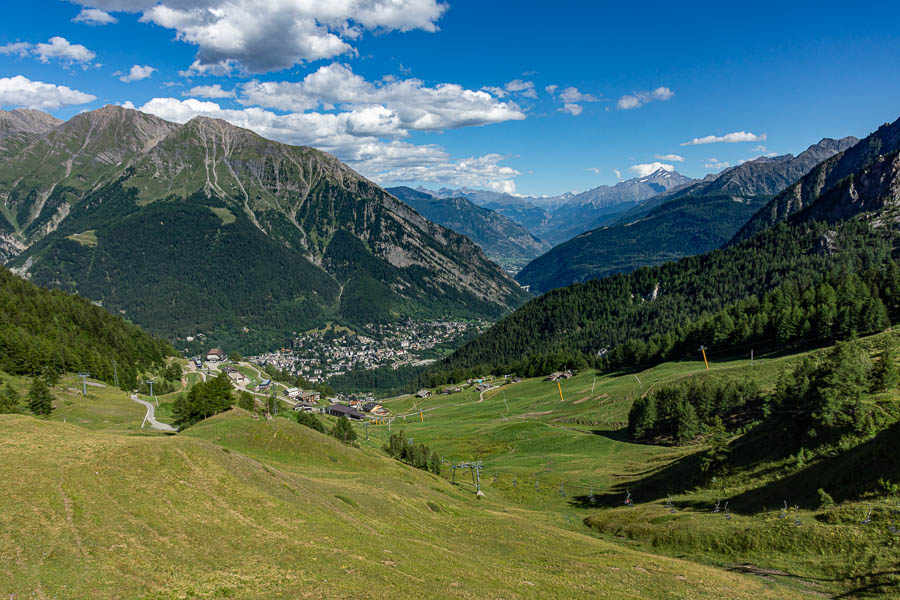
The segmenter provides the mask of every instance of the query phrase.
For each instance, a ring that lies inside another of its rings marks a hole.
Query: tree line
[[[531,377],[563,368],[581,367],[612,368],[642,366],[695,354],[701,344],[733,345],[766,342],[781,344],[824,338],[839,339],[858,333],[876,331],[887,326],[889,313],[900,309],[900,270],[892,255],[897,233],[878,231],[863,221],[848,221],[833,227],[819,222],[794,225],[780,224],[737,245],[666,264],[553,290],[536,298],[421,375],[417,383],[432,387],[486,373],[512,372]]]
[[[2,268],[0,272],[0,370],[19,375],[56,377],[67,372],[89,372],[94,379],[114,383],[116,374],[122,389],[131,389],[137,386],[138,375],[143,371],[164,366],[166,358],[176,353],[168,342],[153,337],[136,326],[75,295],[41,288]]]

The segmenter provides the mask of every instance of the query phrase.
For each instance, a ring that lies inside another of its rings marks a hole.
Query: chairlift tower
[[[79,377],[83,378],[82,379],[82,392],[83,396],[86,396],[86,379],[91,376],[89,375],[91,374],[85,372],[83,373],[79,373]]]
[[[158,399],[154,396],[153,391],[153,386],[154,380],[151,379],[146,381],[146,382],[149,386],[150,391],[150,395],[155,401],[157,407],[159,406],[158,401]]]

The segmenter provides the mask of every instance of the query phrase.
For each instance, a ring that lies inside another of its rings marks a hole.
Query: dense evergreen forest
[[[888,310],[896,310],[900,291],[900,275],[892,257],[896,233],[875,230],[862,221],[849,221],[833,227],[818,223],[776,226],[732,247],[658,266],[555,290],[533,300],[427,372],[420,382],[434,386],[480,373],[510,371],[531,376],[566,366],[628,367],[690,355],[702,344],[720,346],[723,352],[733,352],[736,345],[751,343],[782,343],[819,338],[833,339],[878,330],[888,325]]]
[[[135,326],[80,297],[62,292],[45,290],[16,276],[7,269],[0,269],[0,369],[12,374],[54,376],[66,372],[89,372],[93,378],[112,383],[117,369],[120,386],[126,389],[136,388],[138,372],[159,368],[174,351],[169,343],[155,338]]]
[[[772,393],[763,394],[755,381],[733,381],[729,378],[712,375],[690,377],[653,389],[634,401],[629,413],[628,434],[634,441],[685,444],[704,434],[715,455],[727,454],[726,448],[716,448],[729,434],[740,433],[762,423],[784,434],[784,439],[810,449],[837,442],[844,438],[868,438],[896,421],[898,416],[897,407],[888,397],[878,395],[896,388],[900,379],[898,370],[896,340],[890,335],[884,335],[875,348],[867,348],[857,340],[839,342],[823,357],[807,357],[792,369],[782,373]]]

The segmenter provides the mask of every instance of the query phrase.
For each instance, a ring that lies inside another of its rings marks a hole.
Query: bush
[[[325,426],[312,412],[299,412],[297,415],[297,422],[301,425],[308,427],[323,434],[328,433]]]
[[[345,416],[341,416],[337,421],[330,432],[330,435],[336,438],[346,444],[351,444],[356,441],[357,435],[350,422]]]
[[[818,491],[819,501],[820,508],[830,508],[836,505],[832,497],[823,489],[819,487]]]

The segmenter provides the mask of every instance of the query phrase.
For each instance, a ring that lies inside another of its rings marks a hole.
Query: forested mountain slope
[[[658,207],[634,223],[599,228],[582,234],[557,246],[528,264],[516,275],[516,279],[536,294],[575,283],[608,276],[615,273],[628,272],[642,266],[652,266],[719,247],[729,241],[735,231],[763,205],[762,201],[725,196],[689,197],[673,200]]]
[[[94,378],[112,383],[117,369],[121,385],[129,388],[137,386],[136,374],[147,367],[161,365],[165,358],[175,353],[170,344],[152,337],[139,328],[79,297],[56,290],[45,290],[16,276],[0,266],[0,370],[13,374],[46,375],[85,371]]]
[[[483,249],[488,257],[500,259],[523,259],[535,258],[549,249],[550,245],[530,233],[524,228],[498,212],[478,206],[464,198],[438,198],[408,187],[394,187],[387,190],[429,220],[468,237]]]
[[[671,331],[676,338],[681,337],[692,321],[705,314],[711,315],[732,304],[749,297],[761,298],[767,291],[791,281],[802,294],[812,286],[833,278],[888,264],[897,244],[897,233],[873,228],[870,223],[851,221],[835,227],[819,224],[782,225],[763,232],[739,245],[651,267],[553,290],[531,301],[433,368],[433,372],[473,369],[478,370],[510,369],[517,363],[557,356],[545,368],[554,368],[551,364],[564,363],[580,356],[582,361],[605,356],[630,340],[648,340]]]
[[[12,235],[23,248],[12,264],[37,283],[78,292],[175,341],[201,333],[246,351],[280,345],[290,332],[335,319],[357,326],[407,315],[471,315],[495,317],[520,304],[528,296],[467,238],[433,223],[329,155],[313,149],[276,143],[220,120],[197,118],[181,125],[121,107],[110,106],[78,116],[31,141],[23,151],[2,155],[0,186]]]

